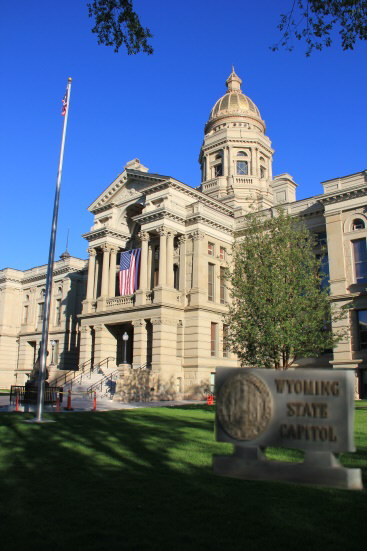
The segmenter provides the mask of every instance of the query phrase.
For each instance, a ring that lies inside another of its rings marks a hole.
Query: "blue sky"
[[[2,87],[0,91],[1,99],[0,228],[2,236],[0,267],[24,269],[47,262],[51,219],[62,124],[60,108],[68,76],[73,78],[72,94],[62,183],[56,258],[63,252],[69,227],[69,252],[86,259],[87,242],[80,237],[91,228],[92,216],[86,209],[123,169],[127,161],[137,156],[151,171],[173,176],[191,186],[200,184],[198,157],[203,137],[203,128],[213,104],[223,94],[232,63],[243,80],[242,90],[257,104],[267,125],[267,133],[275,150],[273,173],[289,172],[299,185],[297,195],[298,199],[322,193],[321,181],[367,169],[366,138],[367,43],[362,43],[352,52],[343,52],[339,45],[305,57],[305,47],[298,43],[293,53],[282,51],[274,53],[269,48],[279,37],[276,27],[281,13],[291,2],[233,0],[229,3],[217,0],[188,0],[178,3],[171,0],[138,0],[133,3],[144,25],[152,30],[154,54],[131,56],[97,44],[96,37],[90,31],[92,24],[87,14],[86,0],[18,0],[3,3],[0,33]]]

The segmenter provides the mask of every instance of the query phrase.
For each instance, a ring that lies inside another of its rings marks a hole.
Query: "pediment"
[[[160,181],[163,181],[166,177],[154,174],[150,174],[136,170],[125,169],[105,190],[88,208],[89,211],[94,212],[99,209],[108,207],[110,205],[115,205],[134,200],[143,194],[145,190]]]

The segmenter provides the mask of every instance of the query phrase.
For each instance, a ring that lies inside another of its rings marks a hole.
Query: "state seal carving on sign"
[[[256,376],[247,372],[239,372],[227,378],[220,389],[217,398],[217,416],[220,423],[226,433],[232,438],[245,441],[257,438],[267,427],[271,419],[272,413],[272,399],[270,390],[263,380]]]

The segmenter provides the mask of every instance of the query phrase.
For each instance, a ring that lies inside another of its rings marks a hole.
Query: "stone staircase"
[[[71,381],[64,385],[64,392],[67,393],[70,389],[73,396],[80,395],[81,398],[92,400],[95,392],[96,394],[97,400],[112,400],[113,398],[116,385],[116,381],[118,377],[118,368],[101,365],[96,365],[93,369],[88,372],[81,374]]]

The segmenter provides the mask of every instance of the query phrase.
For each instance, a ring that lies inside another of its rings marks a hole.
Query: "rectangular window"
[[[226,260],[226,249],[224,247],[220,247],[220,260]]]
[[[61,299],[57,299],[56,301],[55,310],[55,325],[59,326],[61,323]]]
[[[365,349],[367,349],[367,310],[360,310],[357,312],[358,316],[358,320],[359,342],[359,348],[360,350]]]
[[[25,325],[28,321],[28,315],[29,309],[28,305],[24,305],[23,312],[23,322]]]
[[[367,283],[367,254],[366,239],[352,240],[355,272],[356,283]]]
[[[210,301],[214,301],[214,268],[215,268],[214,264],[208,263],[208,300]]]
[[[248,165],[247,161],[237,161],[237,174],[240,175],[247,175],[248,173]]]
[[[229,353],[228,334],[228,325],[224,324],[223,325],[223,349],[222,347],[223,357],[227,358],[228,356],[229,358]]]
[[[51,364],[56,365],[58,364],[59,360],[59,341],[57,341],[53,340],[52,342],[51,340]]]
[[[215,177],[219,177],[223,175],[222,164],[218,164],[214,166],[214,175]]]
[[[44,315],[44,304],[43,302],[38,304],[38,321],[41,322],[43,321]]]
[[[317,233],[316,234],[316,246],[326,247],[327,243],[327,237],[326,232],[319,232]]]
[[[225,269],[224,267],[220,267],[220,302],[221,304],[225,304],[226,300],[226,294],[225,275]]]
[[[208,243],[208,255],[213,256],[214,256],[215,252],[215,247],[213,243],[209,242]]]
[[[212,321],[211,326],[211,356],[214,357],[216,356],[217,352],[217,323],[213,323]]]
[[[322,276],[320,284],[321,289],[325,288],[329,285],[329,281],[330,277],[329,268],[328,253],[326,253],[322,255],[316,255],[316,258],[321,260],[320,265],[320,274],[322,274]]]

